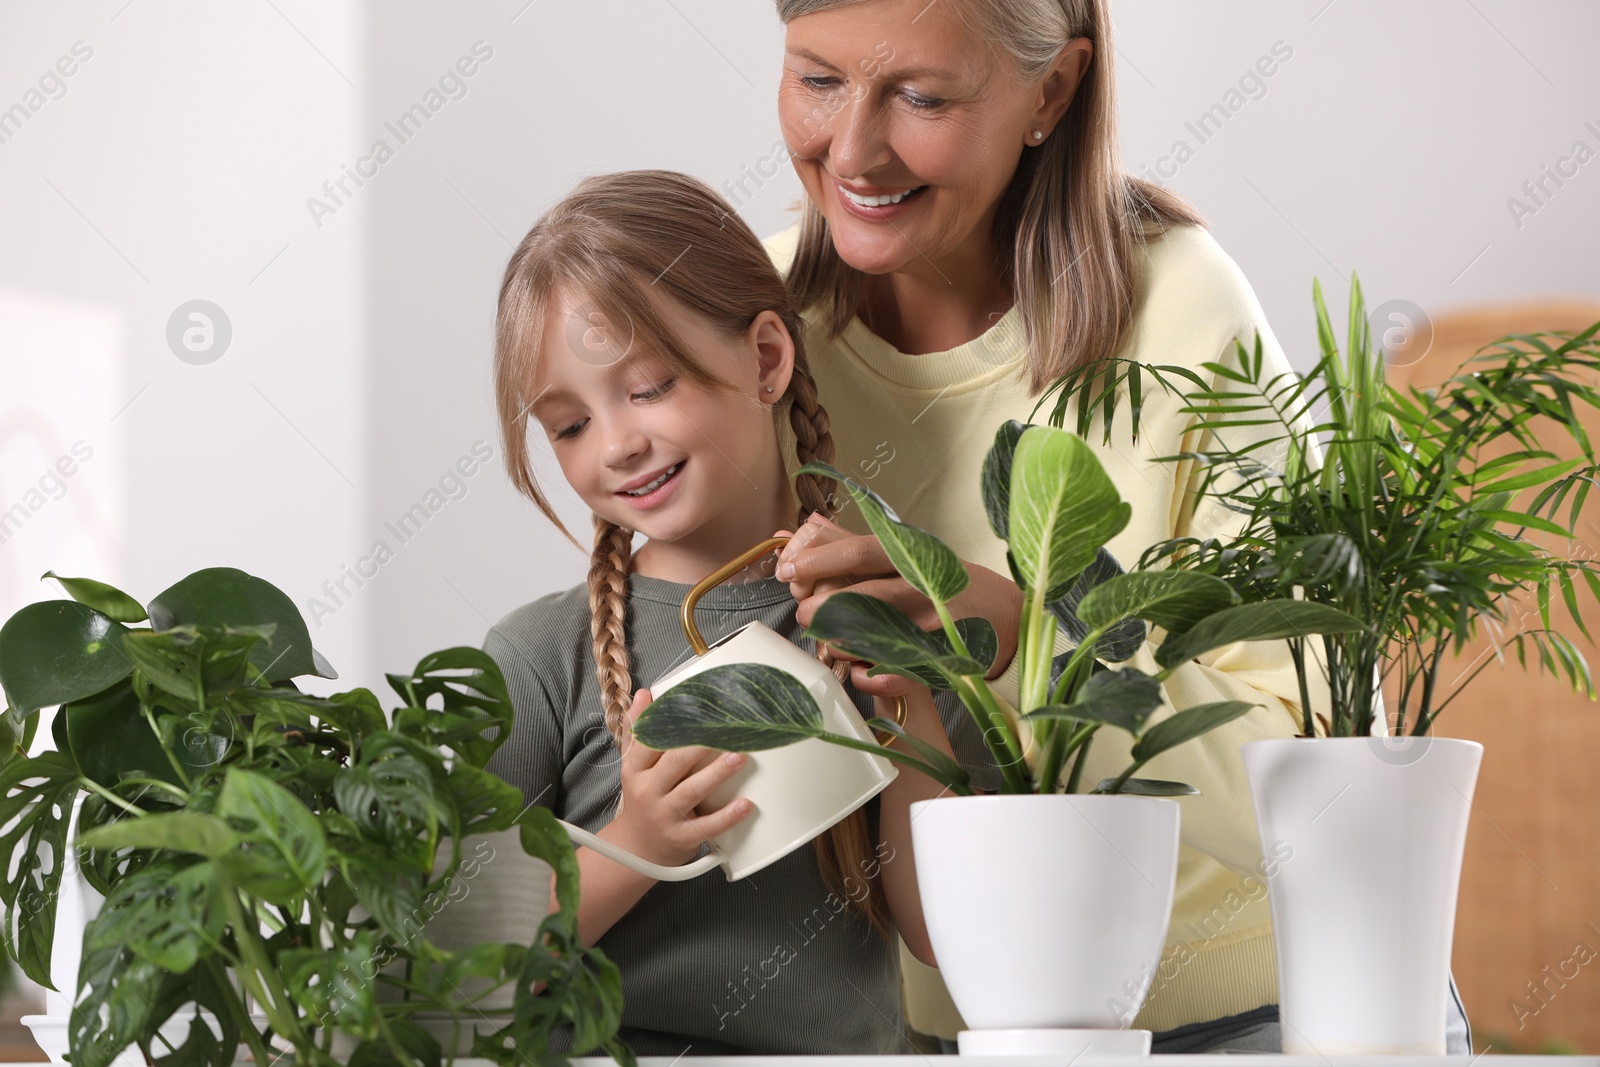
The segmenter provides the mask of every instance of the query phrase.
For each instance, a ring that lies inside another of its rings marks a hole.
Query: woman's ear
[[[1039,128],[1049,135],[1067,112],[1093,59],[1094,47],[1091,38],[1079,36],[1071,39],[1061,50],[1039,90],[1039,100],[1031,128]]]
[[[757,397],[762,403],[773,404],[784,397],[794,369],[795,347],[792,338],[782,319],[775,311],[767,310],[760,313],[752,323],[748,334],[751,344],[755,347],[758,359]]]

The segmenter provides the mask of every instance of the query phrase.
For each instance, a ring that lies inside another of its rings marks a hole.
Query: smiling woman
[[[874,466],[873,490],[902,505],[901,518],[938,536],[959,553],[971,578],[953,614],[988,618],[1000,637],[993,688],[1015,699],[1013,662],[1020,595],[978,495],[984,450],[1006,419],[1030,422],[1041,393],[1067,371],[1112,356],[1203,370],[1243,340],[1277,373],[1289,367],[1248,283],[1190,204],[1126,172],[1119,158],[1109,0],[775,0],[787,33],[778,100],[781,128],[806,194],[799,223],[765,242],[801,310],[820,399],[831,413],[839,469],[859,475]],[[1226,699],[1255,704],[1255,711],[1162,758],[1155,776],[1191,782],[1204,794],[1183,799],[1183,842],[1167,954],[1186,963],[1163,970],[1134,1026],[1156,1031],[1153,1051],[1278,1051],[1274,946],[1269,911],[1262,900],[1227,909],[1227,930],[1196,945],[1187,933],[1234,896],[1239,874],[1257,865],[1262,853],[1237,749],[1244,741],[1295,734],[1302,701],[1292,664],[1280,645],[1230,645],[1175,670],[1164,686],[1169,708]],[[1148,545],[1177,537],[1228,537],[1239,517],[1197,499],[1195,465],[1155,461],[1203,446],[1206,435],[1173,397],[1145,395],[1140,438],[1093,421],[1090,438],[1134,517],[1107,548],[1128,564]],[[903,581],[853,509],[832,525],[810,521],[785,550],[777,574],[788,581],[808,624],[825,596],[848,585],[894,604],[926,629],[938,622],[931,603]],[[962,1024],[935,974],[906,959],[908,1020],[915,1029],[952,1040]],[[1129,755],[1118,739],[1090,753],[1083,779],[1093,782]],[[888,695],[901,683],[855,664],[853,681],[865,691]],[[915,462],[873,463],[881,448]],[[1449,1050],[1466,1052],[1464,1017]]]

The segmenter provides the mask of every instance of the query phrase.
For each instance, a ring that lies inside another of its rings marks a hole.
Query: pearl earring
[[[1041,140],[1043,136],[1042,132],[1038,130],[1033,130],[1033,139],[1037,141]]]

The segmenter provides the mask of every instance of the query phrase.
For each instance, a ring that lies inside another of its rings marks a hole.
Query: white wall
[[[34,580],[44,569],[111,580],[144,601],[194,569],[218,565],[238,566],[292,591],[308,585],[327,544],[350,540],[368,512],[368,346],[363,318],[369,238],[364,205],[317,233],[308,225],[304,200],[355,136],[367,79],[359,8],[300,0],[239,4],[118,0],[92,3],[8,4],[0,13],[0,110],[20,104],[0,146],[0,424],[32,409],[62,443],[83,439],[94,451],[54,501],[0,547],[0,615],[30,601],[64,594]],[[218,306],[232,328],[228,347],[187,354],[198,363],[181,360],[168,344],[168,320],[180,306],[199,298]],[[15,435],[0,441],[0,507],[10,507],[24,488],[14,479],[44,462]],[[367,674],[367,634],[352,613],[350,626],[319,643],[346,673]],[[81,59],[59,83],[48,75],[76,47]]]
[[[352,683],[383,689],[381,676],[447,644],[478,644],[487,625],[521,602],[579,581],[585,560],[510,490],[500,466],[489,379],[492,315],[504,259],[537,215],[585,173],[642,166],[687,170],[722,188],[773,153],[782,33],[769,4],[750,0],[485,0],[474,4],[136,0],[0,8],[0,108],[7,107],[80,38],[95,54],[0,150],[0,421],[27,404],[45,411],[68,440],[106,431],[97,404],[133,401],[65,498],[124,498],[112,521],[123,560],[100,559],[65,535],[90,521],[58,502],[0,549],[0,571],[37,572],[40,552],[58,570],[106,575],[145,598],[197,566],[232,563],[277,581],[305,608],[316,640]],[[1600,9],[1578,2],[1316,0],[1191,3],[1116,0],[1122,143],[1129,168],[1154,171],[1180,137],[1195,153],[1163,180],[1197,204],[1253,283],[1284,346],[1303,364],[1313,341],[1310,284],[1319,275],[1339,318],[1349,271],[1360,271],[1369,305],[1405,298],[1429,312],[1517,298],[1600,294],[1600,161],[1588,162],[1517,226],[1506,203],[1581,140],[1600,153],[1600,74],[1592,60]],[[63,398],[59,382],[105,382],[70,344],[56,364],[10,342],[5,308],[88,308],[86,321],[115,323],[103,348],[119,363],[111,401]],[[220,304],[234,325],[231,349],[206,367],[181,363],[164,339],[168,315],[195,297]],[[492,52],[404,144],[383,126],[416,103],[479,41]],[[780,229],[799,182],[786,171],[735,201],[759,234]],[[337,203],[321,192],[383,139],[393,154]],[[1278,42],[1293,54],[1248,94],[1225,95]],[[1238,107],[1204,144],[1184,126],[1216,103]],[[496,460],[458,483],[442,478],[482,440]],[[404,542],[384,525],[421,503],[430,518]],[[37,456],[0,468],[7,507]],[[390,550],[359,587],[348,576],[381,540]],[[0,585],[0,613],[49,590]],[[580,538],[588,534],[573,500],[556,493]]]

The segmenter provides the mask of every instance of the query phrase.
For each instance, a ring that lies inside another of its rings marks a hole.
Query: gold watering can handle
[[[787,544],[790,538],[785,536],[776,536],[762,541],[709,574],[694,586],[684,600],[681,609],[681,623],[695,656],[704,655],[710,650],[695,620],[694,611],[699,601],[708,591],[742,570],[752,562]],[[896,724],[903,727],[907,717],[908,703],[903,695],[896,698]],[[893,735],[878,734],[880,740]]]

